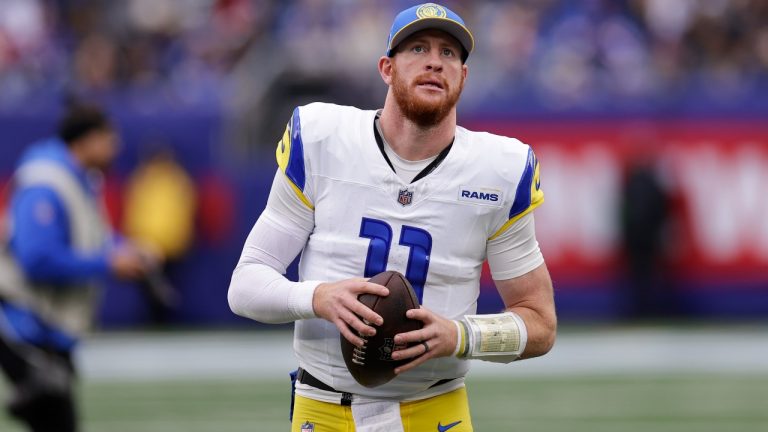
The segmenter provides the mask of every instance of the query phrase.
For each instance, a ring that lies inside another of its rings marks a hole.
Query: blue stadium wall
[[[198,239],[191,251],[174,272],[174,282],[181,294],[181,304],[172,316],[172,323],[184,326],[210,325],[229,326],[248,322],[231,314],[227,304],[226,294],[232,270],[237,262],[243,241],[264,205],[275,167],[271,146],[245,164],[231,163],[222,154],[222,120],[217,112],[201,111],[180,113],[162,112],[144,113],[117,109],[112,111],[122,137],[123,150],[114,169],[114,177],[124,180],[136,165],[147,141],[162,139],[174,148],[180,162],[197,181],[212,175],[226,184],[234,199],[231,225],[225,236],[214,243]],[[674,280],[673,289],[662,293],[658,303],[670,306],[657,311],[663,316],[735,318],[760,318],[768,316],[768,271],[764,271],[765,258],[748,252],[737,256],[736,261],[697,276],[699,267],[707,265],[706,257],[678,263],[678,270],[669,274]],[[606,253],[597,264],[580,264],[579,247],[572,244],[561,247],[576,249],[552,261],[559,315],[566,320],[610,320],[627,318],[631,307],[632,295],[620,269],[620,258],[615,251]],[[559,118],[556,125],[543,121],[497,119],[492,122],[470,122],[478,129],[508,133],[510,129],[519,128],[526,142],[541,143],[542,151],[538,156],[546,170],[547,154],[553,154],[552,159],[564,155],[552,153],[552,149],[567,149],[571,130],[598,130],[599,134],[616,134],[615,130],[604,130],[605,121],[581,118]],[[51,134],[54,128],[57,111],[41,114],[0,114],[0,135],[2,154],[0,161],[0,179],[8,180],[19,155],[28,144]],[[110,282],[105,289],[100,319],[103,327],[127,327],[149,323],[149,311],[143,293],[130,284]],[[499,310],[502,306],[486,273],[478,309],[488,312]],[[752,121],[747,127],[758,155],[765,157],[767,133]],[[711,127],[709,119],[685,121],[685,130]],[[542,241],[543,252],[556,256],[553,244]],[[592,132],[584,132],[579,139],[592,143]],[[621,169],[631,153],[627,152],[616,165]],[[725,119],[725,123],[742,130],[741,123]],[[676,131],[672,135],[684,140],[688,133]],[[647,124],[647,121],[634,119],[627,124]],[[541,131],[559,130],[553,137]],[[666,127],[677,130],[677,123],[673,122]],[[547,206],[557,195],[547,196]],[[288,273],[295,278],[295,265]],[[717,148],[729,148],[729,142]],[[544,191],[549,191],[544,177]],[[569,177],[557,180],[567,182]]]

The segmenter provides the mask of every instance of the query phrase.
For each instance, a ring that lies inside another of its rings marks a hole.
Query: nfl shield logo
[[[412,202],[413,192],[408,190],[409,189],[400,189],[398,197],[398,201],[402,206],[406,206],[411,204]]]
[[[395,348],[394,339],[392,338],[385,338],[384,343],[379,349],[380,353],[380,360],[387,361],[392,361],[391,355]]]
[[[408,346],[405,344],[398,344],[396,345],[393,338],[385,338],[382,346],[378,348],[380,353],[379,359],[383,361],[393,361],[391,356],[394,351],[406,348]]]
[[[301,427],[300,432],[314,432],[314,424],[309,422],[310,421],[306,421],[305,423],[301,425]]]

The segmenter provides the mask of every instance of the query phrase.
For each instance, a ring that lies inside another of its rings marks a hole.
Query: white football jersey
[[[428,175],[408,185],[389,166],[376,142],[374,131],[376,112],[328,104],[316,103],[297,108],[277,149],[278,163],[302,203],[314,211],[315,226],[302,253],[299,268],[300,280],[334,281],[355,277],[369,277],[386,270],[396,270],[407,276],[423,306],[449,319],[456,319],[476,312],[482,265],[486,258],[486,244],[542,202],[538,163],[530,147],[515,139],[457,128],[453,145],[444,160]],[[339,333],[334,324],[321,319],[309,319],[295,322],[294,347],[301,367],[335,389],[365,396],[406,398],[423,392],[440,379],[464,377],[470,362],[451,357],[434,359],[397,377],[385,385],[370,389],[356,383],[347,370],[340,350]]]

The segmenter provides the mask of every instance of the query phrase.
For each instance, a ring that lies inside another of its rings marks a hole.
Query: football
[[[394,271],[387,271],[378,274],[370,279],[371,282],[387,287],[389,291],[389,295],[385,297],[371,294],[361,294],[357,299],[378,314],[383,318],[383,324],[379,326],[373,325],[377,333],[371,337],[359,335],[366,343],[361,349],[355,346],[341,336],[341,350],[347,367],[353,377],[357,382],[366,387],[374,387],[379,386],[395,378],[394,368],[413,360],[392,361],[391,354],[396,349],[404,348],[394,344],[394,335],[401,333],[420,329],[424,324],[420,321],[406,318],[406,310],[420,308],[418,299],[409,282],[401,273]]]

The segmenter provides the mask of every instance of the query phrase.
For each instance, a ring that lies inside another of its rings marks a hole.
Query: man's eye
[[[420,53],[424,52],[424,47],[422,46],[414,46],[412,50],[416,53]]]
[[[443,55],[449,57],[450,57],[454,55],[454,51],[450,49],[446,48],[444,49],[443,50]]]

